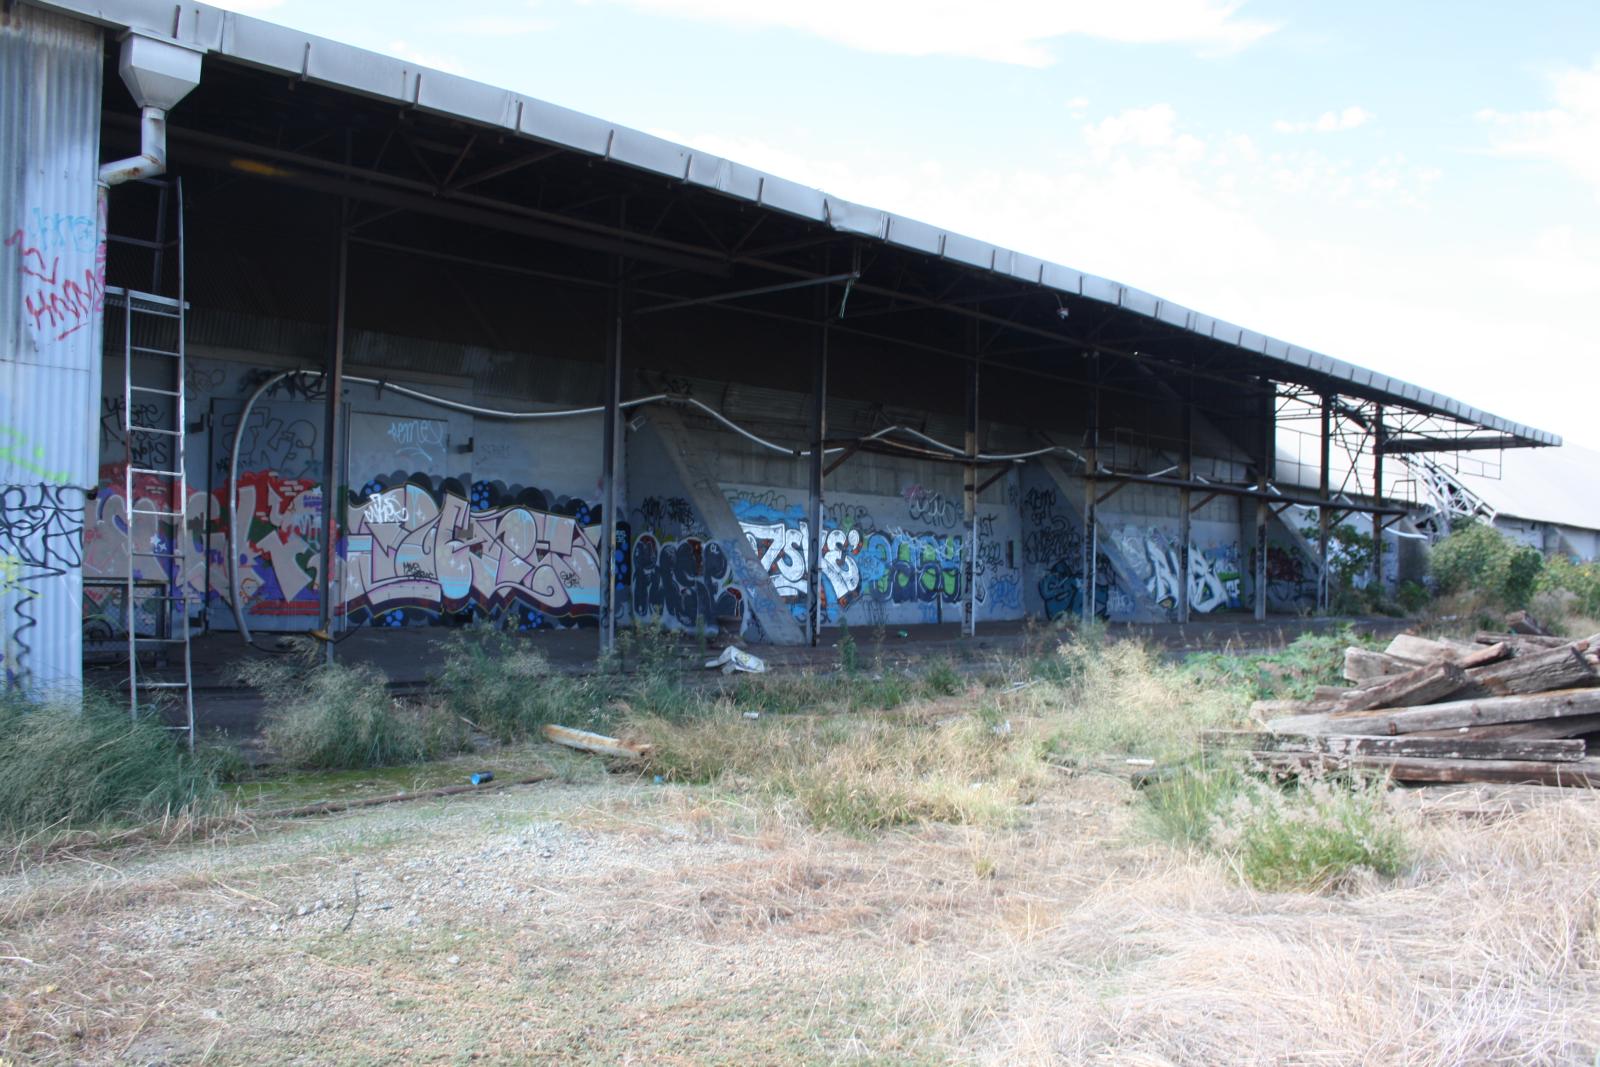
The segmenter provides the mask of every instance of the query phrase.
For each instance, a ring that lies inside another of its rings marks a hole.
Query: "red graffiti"
[[[63,277],[59,255],[48,258],[39,246],[27,245],[25,231],[17,229],[3,241],[5,247],[18,249],[19,273],[26,279],[34,279],[32,292],[23,292],[23,306],[36,332],[52,335],[54,340],[61,340],[95,321],[104,307],[106,250],[104,241],[97,244],[93,266],[84,268],[80,279],[71,272]]]

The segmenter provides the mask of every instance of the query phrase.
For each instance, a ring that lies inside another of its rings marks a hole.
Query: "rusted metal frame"
[[[1215,491],[1206,493],[1198,502],[1193,504],[1190,509],[1191,513],[1200,511],[1207,505],[1214,500],[1221,494]],[[1198,483],[1203,486],[1207,483]]]
[[[742,236],[736,241],[730,250],[730,256],[735,257],[743,254],[744,248],[771,216],[766,213],[761,213],[756,216],[755,220]]]
[[[1179,489],[1179,511],[1180,571],[1178,586],[1178,622],[1186,624],[1191,620],[1191,555],[1192,525],[1191,488],[1186,484]],[[1189,377],[1181,408],[1181,450],[1179,460],[1179,476],[1186,483],[1193,481],[1193,379]]]
[[[1318,542],[1319,560],[1317,610],[1324,612],[1329,610],[1331,597],[1329,565],[1329,549],[1333,508],[1323,505],[1318,507]],[[1330,495],[1331,427],[1334,399],[1331,395],[1323,394],[1320,404],[1320,431],[1319,494],[1325,501]]]
[[[471,187],[517,171],[556,156],[564,154],[566,150],[557,148],[550,148],[545,151],[517,157],[492,166],[465,177],[446,188],[447,193],[459,192]]]
[[[823,470],[824,478],[840,468],[862,448],[862,443],[858,440],[843,446],[843,452],[826,465]]]
[[[1006,461],[995,473],[988,478],[978,483],[976,492],[981,494],[985,490],[1009,474],[1015,465],[1015,461]]]
[[[1132,483],[1128,482],[1118,482],[1108,490],[1098,495],[1095,501],[1098,506],[1105,503]]]
[[[618,488],[619,474],[625,452],[625,442],[621,412],[622,368],[627,299],[624,259],[616,255],[611,264],[612,278],[606,304],[607,325],[603,355],[606,363],[604,411],[602,421],[602,487],[601,604],[600,635],[598,653],[601,659],[609,657],[616,649],[618,565],[627,561],[618,561],[618,513],[621,503]],[[626,203],[619,205],[619,218],[625,217]]]
[[[1525,446],[1520,439],[1510,435],[1499,435],[1491,437],[1471,438],[1402,437],[1390,436],[1380,449],[1385,454],[1409,454],[1435,451],[1439,452],[1487,450],[1498,450]]]
[[[469,156],[479,137],[478,133],[474,131],[463,146],[441,181],[440,186],[441,192],[449,189],[452,181],[462,165]]]
[[[614,280],[603,280],[548,271],[428,249],[369,238],[351,236],[350,243],[368,246],[402,254],[434,259],[444,262],[496,271],[581,287],[604,289],[614,288]]]
[[[1083,585],[1080,591],[1081,621],[1086,624],[1093,621],[1096,612],[1097,564],[1098,555],[1097,482],[1099,459],[1099,437],[1100,405],[1099,382],[1100,359],[1097,353],[1091,355],[1089,360],[1091,384],[1085,395],[1085,466],[1084,479],[1085,489],[1083,523],[1083,557],[1082,565]]]
[[[821,563],[824,546],[823,523],[825,508],[825,441],[827,434],[826,411],[830,321],[827,288],[819,288],[815,295],[816,328],[817,332],[813,371],[812,422],[810,454],[808,458],[809,478],[809,494],[806,567],[808,597],[806,631],[807,643],[814,647],[819,641],[826,610]]]
[[[412,158],[426,177],[429,184],[433,186],[436,191],[442,187],[441,183],[423,156],[415,141],[405,130],[401,129],[399,133],[400,139],[408,149]]]
[[[666,311],[710,304],[722,303],[727,301],[815,286],[822,286],[855,280],[856,275],[851,273],[826,276],[699,297],[675,300],[638,309],[633,313],[640,316]]]
[[[171,126],[169,133],[174,138],[236,154],[242,158],[256,157],[281,160],[353,178],[364,179],[369,183],[331,191],[383,203],[384,197],[372,195],[387,187],[389,191],[406,191],[420,195],[406,204],[420,207],[431,200],[441,206],[450,205],[503,213],[509,218],[519,218],[543,222],[559,228],[577,230],[626,242],[636,242],[679,253],[689,261],[725,269],[727,259],[700,246],[647,235],[631,230],[618,230],[612,225],[566,215],[559,212],[510,203],[500,199],[451,191],[441,196],[434,184],[381,172],[186,129]],[[327,182],[320,174],[260,173],[261,178],[299,179],[299,184],[308,184],[305,179]],[[237,169],[226,155],[212,157],[208,164],[226,170]],[[609,194],[601,199],[612,199],[617,194]]]
[[[970,322],[967,332],[967,348],[973,357],[967,366],[965,397],[966,411],[965,449],[969,460],[963,473],[963,505],[968,534],[963,560],[966,582],[962,618],[962,636],[968,638],[975,637],[977,608],[977,564],[979,548],[978,489],[978,458],[980,450],[979,419],[979,392],[982,361],[980,339],[980,323]]]
[[[1374,476],[1373,497],[1375,502],[1382,503],[1384,496],[1384,405],[1375,403],[1372,428],[1373,448],[1373,472]],[[1372,574],[1375,587],[1381,595],[1383,578],[1382,564],[1383,548],[1383,526],[1378,515],[1373,513],[1373,547]]]
[[[318,591],[318,631],[323,640],[325,662],[330,665],[334,662],[333,618],[337,606],[334,576],[336,563],[341,473],[339,450],[348,300],[348,243],[345,224],[348,204],[339,201],[333,291],[331,300],[332,340],[325,363],[324,455],[322,469],[322,544],[319,556]]]
[[[1259,494],[1256,498],[1255,517],[1255,551],[1253,555],[1254,601],[1254,615],[1257,621],[1264,621],[1267,614],[1267,586],[1268,516],[1269,502],[1267,498],[1276,446],[1276,385],[1269,380],[1265,380],[1272,393],[1262,395],[1257,405],[1260,432],[1256,485]]]
[[[1339,508],[1351,513],[1369,514],[1374,513],[1402,515],[1410,513],[1408,509],[1395,506],[1361,504],[1357,502],[1318,498],[1312,495],[1290,494],[1271,489],[1263,490],[1254,485],[1193,481],[1187,484],[1189,488],[1216,496],[1225,496],[1264,500],[1269,503],[1287,503],[1309,507],[1326,506]],[[1122,481],[1181,489],[1185,484],[1180,478],[1115,472],[1102,469],[1095,476],[1102,482]]]

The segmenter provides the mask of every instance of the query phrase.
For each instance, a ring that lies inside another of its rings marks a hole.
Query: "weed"
[[[950,660],[941,658],[933,661],[926,670],[922,678],[923,687],[933,696],[951,696],[961,691],[963,684],[961,676],[954,664]]]
[[[1246,882],[1268,891],[1327,888],[1363,869],[1388,877],[1401,872],[1411,852],[1403,827],[1386,808],[1382,781],[1356,777],[1308,775],[1284,786],[1247,773],[1240,764],[1196,761],[1179,766],[1173,774],[1142,791],[1145,820],[1155,835],[1180,846],[1210,851],[1224,856]]]
[[[80,827],[110,822],[143,820],[204,805],[216,794],[216,775],[212,760],[204,754],[195,757],[182,750],[173,733],[152,717],[131,718],[126,708],[109,696],[90,690],[79,703],[55,702],[35,705],[14,691],[0,696],[0,804],[0,827],[10,835],[47,826]]]
[[[858,668],[858,652],[856,642],[849,628],[848,622],[841,613],[839,624],[837,644],[840,669],[847,674],[854,674]]]
[[[1345,650],[1350,646],[1369,647],[1373,642],[1356,634],[1347,626],[1333,631],[1303,634],[1280,652],[1259,655],[1241,656],[1225,653],[1197,653],[1187,658],[1187,669],[1203,684],[1234,684],[1248,686],[1256,699],[1309,699],[1318,685],[1343,685],[1342,673]]]
[[[1441,595],[1475,590],[1505,610],[1525,608],[1534,593],[1545,559],[1536,549],[1515,543],[1487,523],[1475,522],[1455,530],[1431,549],[1429,564],[1430,572]]]
[[[239,671],[244,682],[262,691],[270,706],[263,732],[268,746],[290,765],[310,769],[350,769],[380,767],[422,761],[465,749],[469,740],[459,720],[438,708],[409,706],[388,694],[384,677],[370,667],[323,664],[307,668],[287,659],[250,660]]]
[[[505,743],[536,735],[544,724],[557,722],[581,728],[598,728],[604,726],[603,703],[593,681],[570,676],[552,669],[547,659],[517,634],[486,623],[461,628],[448,637],[438,691],[446,709]]]

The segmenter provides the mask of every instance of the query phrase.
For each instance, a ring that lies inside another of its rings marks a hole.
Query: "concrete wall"
[[[343,396],[347,460],[331,496],[341,509],[339,600],[344,625],[428,625],[492,613],[527,628],[590,624],[600,608],[602,457],[600,416],[518,421],[458,412],[366,384],[349,384]],[[821,557],[823,625],[888,626],[959,621],[971,595],[979,623],[1080,614],[1083,595],[1083,487],[1077,477],[1034,461],[1013,467],[979,493],[976,530],[962,512],[963,465],[862,451],[826,478]],[[620,613],[690,630],[732,629],[752,640],[793,640],[803,631],[809,538],[807,460],[763,448],[692,411],[657,406],[630,411],[625,439],[617,563]],[[201,344],[192,349],[187,385],[191,416],[205,419],[189,436],[189,552],[181,581],[207,606],[204,621],[218,630],[235,627],[229,576],[228,455],[239,438],[238,606],[253,630],[305,630],[316,620],[322,533],[323,393],[319,376],[294,375],[261,395],[240,433],[243,404],[261,382],[281,368],[313,362],[307,352],[251,351]],[[1162,620],[1176,614],[1179,520],[1177,491],[1129,484],[1100,505],[1095,612],[1115,620]],[[594,404],[594,364],[539,355],[527,380],[547,382],[536,404],[468,372],[474,365],[503,364],[506,355],[426,344],[440,373],[388,369],[382,360],[417,363],[406,339],[363,333],[352,337],[350,370],[475,405],[522,411]],[[1219,496],[1192,515],[1189,590],[1195,614],[1250,609],[1254,505]],[[109,359],[101,404],[100,485],[86,525],[85,574],[105,581],[126,574],[128,544],[153,545],[155,531],[129,519],[122,495],[121,364]],[[792,446],[810,432],[805,393],[681,380],[671,388],[703,397],[752,431]],[[1316,588],[1311,562],[1289,532],[1274,523],[1268,549],[1269,605],[1274,611],[1308,611]],[[840,399],[829,403],[830,432],[844,437],[911,416]],[[113,640],[121,627],[120,601],[91,587],[84,614],[91,637]],[[1024,448],[1036,439],[1024,427],[984,424],[986,449]],[[922,414],[917,425],[942,440],[961,441],[959,418]],[[162,440],[135,441],[135,462],[161,463]],[[969,582],[963,560],[976,545],[975,580]],[[630,383],[626,396],[660,388],[644,380]]]

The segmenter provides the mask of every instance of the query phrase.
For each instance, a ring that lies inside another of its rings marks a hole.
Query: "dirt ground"
[[[861,839],[810,830],[794,813],[739,792],[666,785],[569,761],[552,782],[289,821],[271,820],[172,848],[70,855],[19,867],[0,880],[0,1062],[182,1064],[455,1062],[1340,1064],[1593,1063],[1600,1041],[1600,803],[1591,794],[1530,789],[1395,794],[1421,845],[1413,869],[1397,880],[1360,879],[1336,892],[1268,894],[1249,889],[1219,861],[1172,849],[1141,830],[1134,793],[1118,773],[1061,773],[1013,826],[928,826]]]

